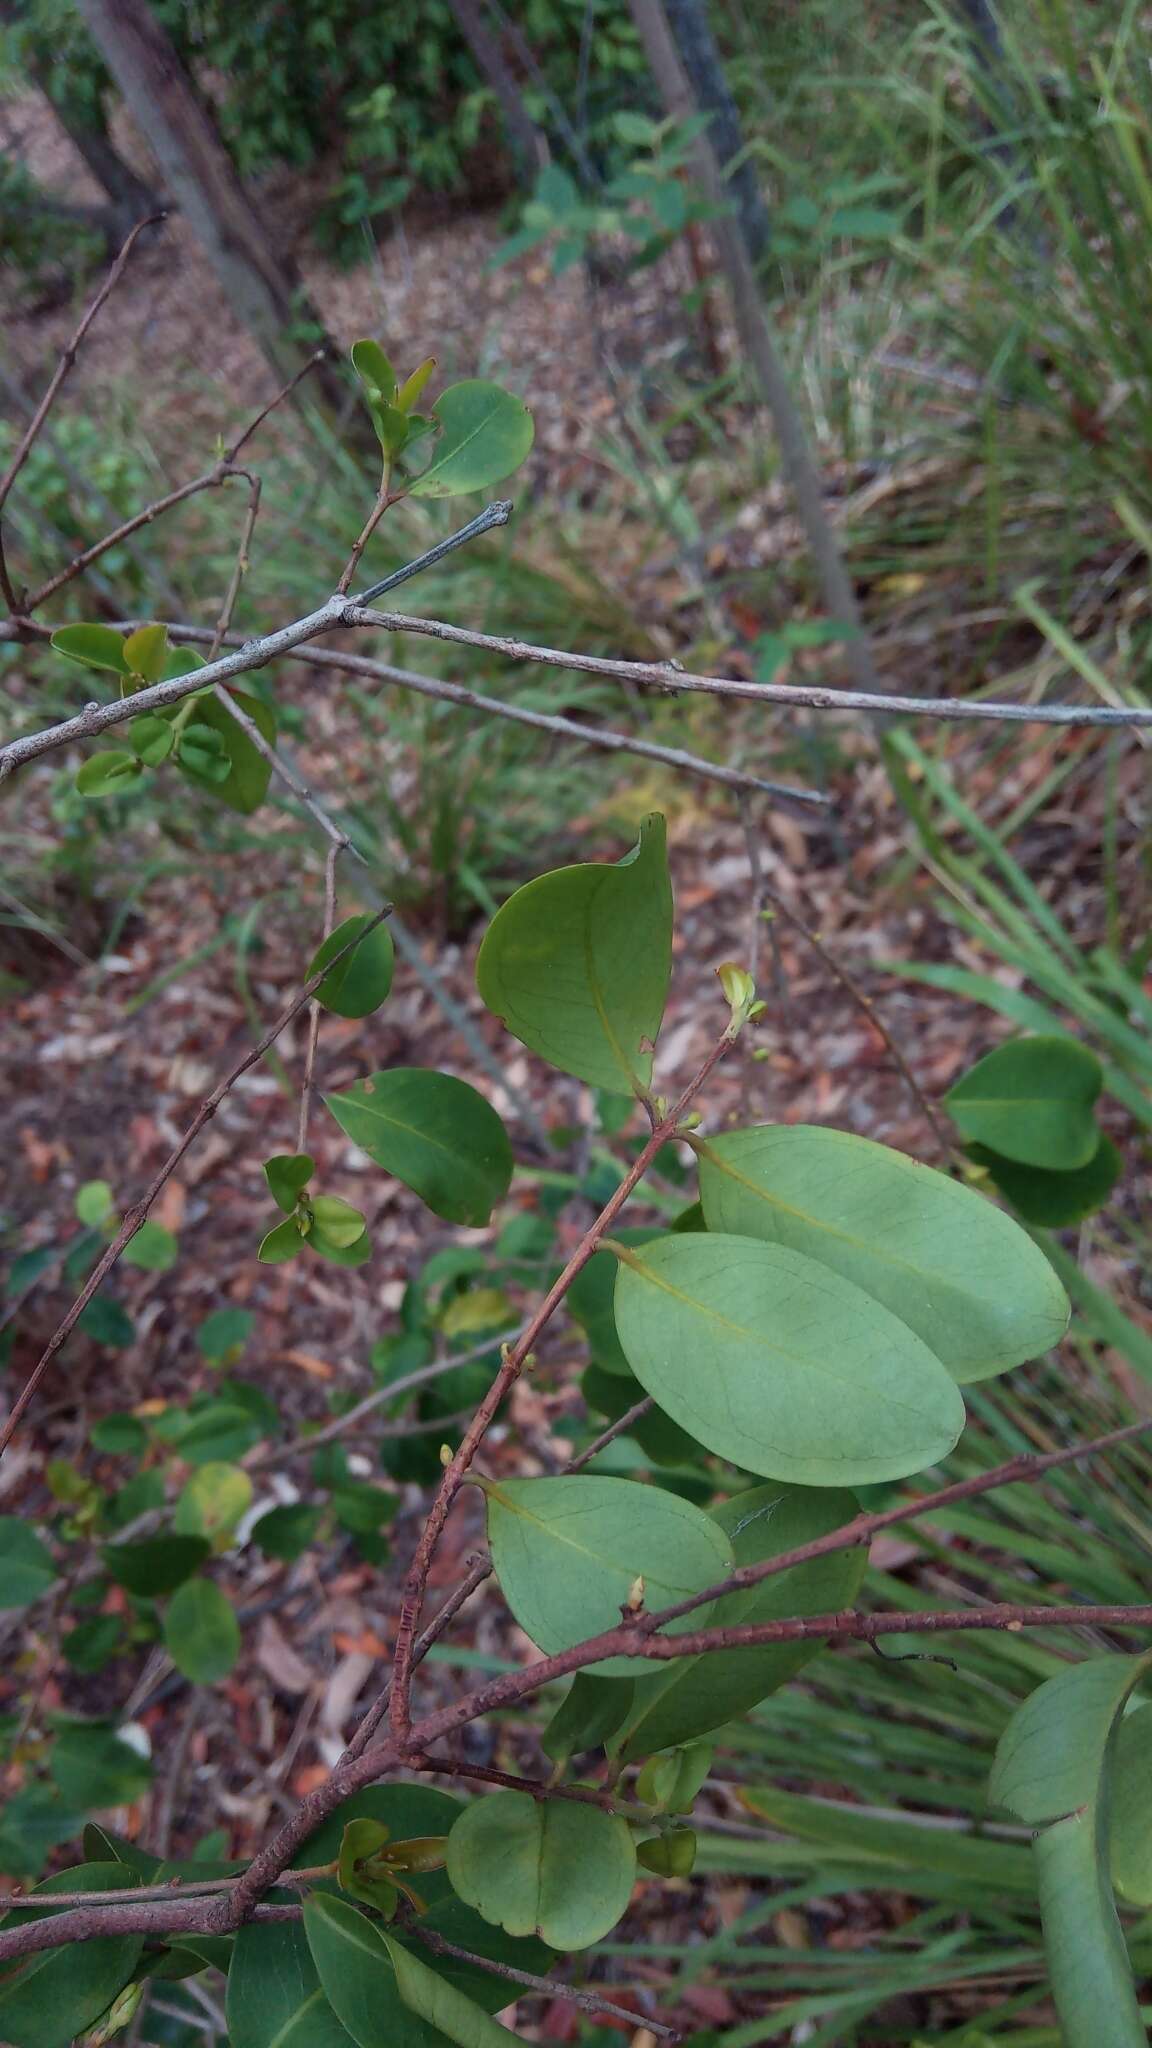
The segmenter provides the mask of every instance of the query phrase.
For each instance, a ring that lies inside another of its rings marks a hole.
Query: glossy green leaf
[[[477,983],[485,1004],[525,1044],[556,1067],[602,1089],[633,1094],[651,1084],[652,1050],[662,1021],[671,968],[672,903],[663,818],[654,814],[644,822],[637,846],[617,865],[577,865],[543,876],[519,889],[493,918],[478,954]]]
[[[143,1947],[142,1935],[118,1935],[70,1945],[31,1956],[21,1967],[0,1979],[0,2036],[8,2048],[65,2048],[104,2013],[132,1975]],[[36,1888],[35,1897],[47,1900],[53,1892],[132,1890],[140,1883],[136,1874],[122,1865],[98,1861],[58,1872]],[[44,1915],[26,1908],[18,1914],[21,1924]]]
[[[119,794],[139,780],[143,772],[141,764],[135,755],[122,750],[106,750],[92,755],[83,763],[75,778],[75,786],[79,794],[92,797]]]
[[[617,1261],[613,1252],[597,1251],[573,1281],[565,1299],[568,1310],[585,1331],[592,1359],[602,1371],[632,1380],[634,1375],[620,1345],[615,1325],[614,1306]],[[647,1243],[662,1233],[654,1228],[644,1229],[622,1229],[614,1233],[616,1240],[631,1246]]]
[[[445,1837],[464,1808],[461,1800],[423,1784],[370,1787],[342,1804],[300,1851],[297,1862],[308,1867],[337,1857],[346,1821],[364,1815],[385,1823],[395,1843],[423,1836]],[[552,1951],[536,1938],[518,1939],[491,1925],[455,1894],[445,1869],[436,1869],[421,1874],[416,1883],[428,1909],[422,1916],[423,1924],[469,1953],[540,1974],[549,1967]],[[453,1957],[420,1950],[429,1965],[489,2011],[498,2011],[508,2002],[507,1981]]]
[[[306,1241],[309,1249],[329,1262],[341,1266],[350,1267],[362,1265],[372,1256],[371,1240],[363,1229],[355,1240],[350,1243],[338,1243],[326,1235],[318,1226],[314,1226]]]
[[[1068,1300],[1046,1257],[1012,1219],[973,1190],[881,1144],[836,1130],[801,1126],[762,1126],[698,1141],[701,1198],[708,1230],[775,1243],[821,1263],[874,1298],[907,1325],[960,1383],[988,1377],[1038,1355],[1059,1341],[1068,1323]]]
[[[402,1942],[384,1933],[382,1939],[393,1966],[397,1987],[404,2006],[440,2036],[456,2044],[458,2048],[507,2048],[516,2038],[486,2011]]]
[[[380,344],[373,339],[360,339],[351,348],[351,359],[357,374],[366,388],[366,394],[371,405],[379,402],[392,403],[396,393],[397,379],[392,364]]]
[[[1110,1761],[1109,1846],[1112,1883],[1124,1899],[1133,1906],[1152,1907],[1152,1702],[1128,1713],[1119,1724]]]
[[[350,1093],[326,1096],[326,1104],[348,1137],[382,1167],[413,1190],[435,1214],[449,1221],[478,1227],[487,1224],[496,1203],[506,1194],[514,1164],[508,1135],[499,1116],[474,1088],[453,1076],[422,1068],[393,1068],[358,1083]]]
[[[741,1649],[677,1661],[637,1681],[631,1709],[614,1732],[609,1747],[627,1761],[684,1742],[734,1721],[789,1680],[824,1646],[818,1640]],[[713,1511],[714,1518],[729,1538],[737,1567],[754,1564],[804,1545],[845,1525],[859,1510],[855,1497],[844,1489],[795,1487],[777,1482],[739,1494]],[[799,1616],[840,1611],[852,1605],[867,1568],[867,1551],[859,1547],[810,1561],[717,1600],[709,1616],[709,1627],[742,1626]]]
[[[418,401],[436,367],[436,358],[429,357],[424,359],[402,384],[396,390],[395,403],[400,412],[409,413]]]
[[[1014,1714],[997,1748],[989,1795],[1037,1831],[1034,1848],[1050,1983],[1067,2048],[1147,2048],[1124,1937],[1109,1884],[1108,1800],[1118,1731],[1126,1704],[1152,1668],[1151,1650],[1139,1656],[1108,1654],[1071,1666],[1042,1684]]]
[[[52,635],[52,647],[70,659],[91,667],[108,670],[121,676],[128,675],[129,669],[124,652],[124,636],[110,627],[102,624],[78,624],[57,629]]]
[[[139,1597],[153,1598],[172,1593],[189,1579],[210,1554],[210,1545],[201,1535],[186,1532],[103,1546],[103,1565],[115,1582]]]
[[[1102,1067],[1094,1054],[1076,1040],[1056,1035],[1018,1038],[988,1054],[955,1084],[944,1100],[964,1140],[986,1145],[1006,1159],[1049,1170],[1066,1171],[1085,1167],[1096,1153],[1099,1135],[1092,1112],[1103,1083]]]
[[[599,1678],[582,1671],[576,1673],[565,1697],[540,1738],[543,1751],[554,1763],[565,1764],[573,1757],[607,1742],[628,1716],[634,1694],[633,1682]]]
[[[353,1019],[363,1018],[378,1009],[390,993],[394,968],[394,947],[387,923],[376,923],[370,915],[350,917],[335,928],[323,942],[307,968],[308,980],[362,933],[358,943],[338,961],[316,990],[316,1000],[331,1013]]]
[[[185,1486],[176,1505],[173,1521],[174,1529],[179,1533],[202,1537],[212,1542],[232,1531],[250,1506],[253,1496],[253,1483],[248,1474],[235,1464],[222,1461],[207,1461],[196,1470]]]
[[[214,696],[206,694],[196,700],[196,722],[212,730],[222,742],[229,767],[223,779],[216,781],[210,772],[198,771],[193,778],[203,781],[216,797],[242,815],[249,815],[257,809],[266,796],[272,767],[223,704]],[[275,743],[276,722],[273,714],[260,698],[238,691],[231,691],[232,700],[256,726],[266,741]]]
[[[296,1256],[303,1250],[305,1241],[299,1221],[293,1216],[285,1219],[266,1234],[259,1245],[257,1255],[259,1262],[273,1264],[282,1263]]]
[[[166,1272],[176,1263],[179,1255],[179,1246],[176,1237],[166,1228],[150,1219],[146,1219],[120,1256],[124,1264],[155,1272]]]
[[[636,1872],[636,1853],[627,1823],[595,1806],[559,1799],[537,1801],[523,1793],[501,1791],[468,1806],[456,1822],[448,1841],[448,1874],[457,1893],[484,1917],[515,1935],[538,1934],[556,1950],[587,1949],[611,1930],[627,1909]]]
[[[109,1721],[68,1720],[59,1725],[51,1749],[49,1763],[51,1774],[65,1799],[83,1810],[99,1810],[131,1803],[150,1787],[153,1777],[152,1764],[121,1736]]]
[[[270,1191],[278,1206],[288,1215],[294,1210],[300,1194],[310,1181],[315,1171],[315,1161],[309,1154],[275,1155],[264,1163],[263,1171]]]
[[[327,2001],[302,1925],[290,1923],[266,1925],[247,1924],[239,1930],[228,1978],[226,2010],[230,2048],[351,2048],[351,2039]]]
[[[642,1578],[644,1603],[650,1611],[670,1605],[723,1579],[732,1568],[732,1546],[718,1523],[679,1496],[631,1481],[593,1476],[484,1482],[491,1559],[502,1591],[519,1624],[545,1654],[553,1654],[619,1624],[621,1610]],[[644,1660],[614,1655],[592,1668],[598,1677],[630,1677],[648,1670]],[[703,1608],[671,1625],[670,1634],[703,1625],[710,1611]]]
[[[164,1643],[177,1668],[196,1683],[211,1684],[226,1676],[234,1666],[241,1647],[241,1633],[236,1614],[222,1590],[211,1580],[196,1577],[186,1582],[172,1598],[164,1618]]]
[[[1121,1153],[1108,1137],[1101,1135],[1095,1154],[1085,1167],[1063,1172],[1048,1171],[1004,1159],[987,1147],[975,1144],[969,1148],[972,1160],[988,1169],[991,1180],[1026,1222],[1039,1227],[1061,1229],[1079,1222],[1099,1209],[1107,1201],[1125,1166]]]
[[[379,1929],[345,1900],[313,1891],[304,1900],[304,1926],[314,1964],[330,2005],[358,2048],[443,2048],[442,2037],[408,2010],[401,1998],[390,1948]]]
[[[36,1532],[20,1516],[0,1516],[0,1611],[14,1610],[29,1605],[43,1596],[56,1581],[57,1573],[51,1554]]]
[[[389,1920],[395,1912],[400,1894],[385,1872],[372,1864],[390,1838],[390,1831],[385,1824],[369,1817],[359,1817],[346,1822],[338,1859],[338,1880],[341,1887],[350,1897],[372,1906]]]
[[[140,677],[147,683],[156,683],[163,675],[168,651],[167,630],[162,623],[150,623],[138,628],[123,640],[123,657],[129,672]]]
[[[616,1328],[636,1376],[667,1412],[707,1448],[747,1470],[813,1487],[870,1483],[918,1472],[947,1456],[964,1428],[964,1405],[954,1381],[918,1336],[876,1300],[826,1266],[783,1246],[711,1233],[669,1237],[623,1256],[615,1297]]]
[[[513,472],[528,457],[534,438],[533,416],[521,399],[486,380],[472,379],[448,387],[436,401],[431,411],[440,428],[428,465],[408,486],[410,496],[440,498],[488,488]]]
[[[272,1508],[255,1522],[251,1530],[251,1539],[266,1555],[290,1563],[301,1556],[315,1537],[320,1524],[320,1510],[302,1503]]]

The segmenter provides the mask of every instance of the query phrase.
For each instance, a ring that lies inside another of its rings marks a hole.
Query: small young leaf
[[[1092,1112],[1103,1083],[1103,1071],[1094,1054],[1075,1040],[1054,1035],[1017,1038],[987,1055],[955,1084],[944,1100],[964,1140],[984,1144],[1008,1160],[1043,1169],[1068,1171],[1085,1167],[1097,1152],[1099,1135]]]
[[[687,1501],[654,1487],[612,1478],[576,1476],[484,1483],[491,1559],[502,1591],[521,1627],[546,1654],[552,1654],[617,1625],[638,1580],[643,1582],[645,1604],[650,1610],[670,1605],[725,1578],[732,1568],[731,1544],[718,1524]],[[648,1672],[643,1660],[617,1654],[592,1667],[597,1677],[630,1677]],[[706,1624],[709,1609],[703,1608],[671,1625],[672,1634]]]
[[[91,755],[82,765],[75,778],[75,786],[79,794],[94,797],[121,793],[139,780],[143,772],[142,764],[134,755],[122,750],[108,750]]]
[[[326,1104],[348,1137],[381,1166],[414,1191],[434,1213],[448,1221],[480,1227],[488,1222],[493,1208],[508,1190],[513,1166],[511,1146],[501,1118],[474,1088],[452,1076],[420,1068],[393,1068],[359,1083],[350,1093],[325,1097]]]
[[[240,1629],[234,1610],[219,1587],[212,1580],[193,1578],[181,1587],[169,1604],[164,1623],[164,1643],[178,1670],[196,1683],[211,1684],[229,1674],[242,1647]]]
[[[485,489],[509,475],[526,459],[534,440],[533,415],[519,398],[486,380],[467,380],[445,389],[431,409],[441,429],[427,467],[407,486],[410,496],[440,498]]]
[[[366,1225],[362,1212],[340,1198],[329,1196],[315,1196],[310,1203],[315,1229],[332,1248],[343,1249],[355,1244],[364,1234]]]
[[[55,1582],[57,1573],[50,1553],[36,1532],[17,1516],[0,1516],[0,1611],[15,1610],[31,1604],[43,1596]]]
[[[390,993],[394,967],[394,944],[386,923],[373,924],[371,917],[364,915],[346,919],[324,940],[308,967],[306,979],[310,979],[361,932],[367,934],[343,957],[319,985],[315,999],[331,1013],[347,1018],[361,1019],[378,1009]]]
[[[175,743],[175,732],[170,721],[159,714],[143,713],[132,720],[128,729],[129,744],[138,757],[148,766],[160,765],[171,753]]]
[[[167,654],[167,628],[162,624],[154,623],[140,627],[126,637],[123,643],[123,658],[130,673],[140,677],[147,683],[156,683],[163,676]]]
[[[242,815],[251,815],[265,799],[271,775],[271,765],[218,699],[206,694],[196,700],[196,724],[210,729],[223,748],[223,757],[228,764],[225,776],[217,781],[214,769],[196,771],[195,779],[202,779],[221,801]],[[276,739],[276,719],[260,698],[237,690],[231,693],[233,701],[255,725],[265,740],[271,745]]]
[[[350,1244],[337,1241],[332,1238],[316,1224],[305,1241],[309,1249],[329,1262],[340,1266],[351,1267],[362,1265],[370,1258],[372,1251],[371,1241],[363,1227],[358,1235]]]
[[[379,343],[371,339],[362,339],[352,345],[351,359],[357,374],[364,385],[370,404],[382,403],[391,404],[395,398],[397,381],[393,366]]]
[[[102,1552],[105,1568],[116,1583],[141,1598],[155,1598],[173,1592],[187,1581],[210,1554],[210,1545],[200,1534],[182,1533],[170,1535],[161,1535],[135,1542],[105,1545]]]
[[[560,1069],[606,1091],[633,1093],[650,1085],[653,1047],[662,1020],[671,969],[672,903],[662,816],[646,819],[636,848],[616,865],[581,865],[555,871],[524,886],[498,911],[485,936],[477,961],[477,985],[485,1003],[525,1045]]]
[[[81,1186],[77,1192],[74,1203],[74,1210],[78,1220],[90,1228],[100,1228],[113,1210],[113,1193],[108,1182],[96,1179]]]
[[[305,1241],[296,1217],[289,1217],[269,1231],[262,1240],[258,1248],[257,1257],[261,1263],[275,1264],[284,1262],[296,1256],[303,1250]]]
[[[636,1853],[626,1821],[595,1806],[561,1799],[537,1801],[523,1793],[501,1791],[467,1806],[449,1835],[448,1874],[457,1893],[487,1919],[514,1935],[538,1934],[554,1948],[566,1951],[590,1947],[612,1929],[627,1909],[636,1872]]]
[[[965,1411],[957,1386],[924,1342],[876,1300],[829,1268],[780,1245],[710,1233],[669,1236],[636,1251],[623,1252],[614,1301],[618,1337],[637,1377],[668,1413],[707,1448],[747,1470],[804,1485],[835,1486],[902,1477],[936,1463],[952,1449],[964,1426]]]
[[[263,1171],[271,1194],[281,1210],[290,1215],[295,1209],[300,1194],[310,1181],[315,1171],[315,1163],[311,1156],[304,1154],[291,1155],[277,1155],[264,1162]]]
[[[197,1335],[197,1345],[203,1357],[212,1365],[222,1367],[233,1362],[238,1357],[255,1326],[256,1318],[251,1311],[233,1307],[224,1307],[211,1313],[201,1325]]]
[[[395,400],[396,407],[403,413],[410,413],[420,397],[436,367],[436,357],[425,358],[396,391]]]
[[[689,1829],[674,1829],[638,1845],[636,1858],[643,1867],[663,1877],[685,1877],[691,1874],[695,1863],[698,1843],[696,1833]]]
[[[130,672],[124,649],[124,637],[109,626],[98,624],[81,624],[57,629],[52,636],[52,647],[70,659],[91,667],[108,670],[125,677]]]

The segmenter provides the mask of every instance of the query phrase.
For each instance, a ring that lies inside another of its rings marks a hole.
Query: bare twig
[[[45,1348],[0,1431],[0,1454],[5,1450],[51,1364],[85,1308],[146,1219],[150,1208],[185,1154],[236,1082],[260,1059],[307,1002],[333,965],[359,941],[353,939],[335,955],[333,961],[313,975],[264,1033],[201,1103],[188,1127],[155,1176],[142,1198],[126,1213],[116,1233]],[[376,925],[389,913],[385,907],[372,921]]]
[[[453,1957],[508,1982],[552,1999],[559,1997],[592,2014],[620,2020],[634,2030],[644,2030],[670,2042],[677,2042],[682,2037],[677,2029],[646,2014],[619,2006],[586,1987],[575,1987],[473,1954],[425,1926],[415,1919],[407,1930],[434,1953]]]
[[[662,1147],[676,1131],[683,1114],[733,1041],[731,1026],[726,1028],[678,1099],[659,1122],[631,1168],[582,1239],[515,1345],[508,1349],[500,1369],[441,1479],[405,1580],[393,1661],[390,1716],[396,1740],[402,1749],[407,1741],[413,1645],[429,1570],[447,1516],[478,1449],[503,1400],[523,1370],[541,1333]]]
[[[210,662],[217,657],[231,624],[242,581],[250,566],[250,546],[260,507],[262,485],[259,477],[246,470],[235,468],[229,470],[228,475],[246,479],[249,486],[249,500],[229,584],[214,628],[207,658]]]
[[[650,1412],[654,1405],[653,1397],[645,1396],[634,1404],[603,1431],[587,1446],[567,1463],[563,1469],[565,1475],[580,1472],[605,1448]]]
[[[302,1082],[296,1148],[297,1154],[304,1153],[312,1100],[313,1080],[321,1017],[321,1004],[313,998],[309,1010],[306,1051]],[[323,942],[329,938],[335,926],[336,870],[340,849],[334,841],[330,846],[325,861],[325,900]],[[357,946],[360,942],[357,935],[352,943]]]
[[[336,587],[341,594],[346,594],[358,567],[365,548],[385,512],[404,492],[389,493],[387,473],[372,509],[358,536]]]
[[[140,237],[146,229],[163,221],[167,216],[159,211],[136,224],[128,236],[108,274],[61,354],[51,380],[24,433],[20,438],[6,470],[0,480],[0,510],[4,506],[14,483],[47,419],[63,385],[71,371],[87,333],[104,305],[119,283]]]
[[[462,528],[437,543],[407,564],[403,565],[377,581],[353,599],[354,604],[366,605],[415,576],[437,565],[460,547],[490,531],[507,524],[514,508],[512,501],[493,501]]]

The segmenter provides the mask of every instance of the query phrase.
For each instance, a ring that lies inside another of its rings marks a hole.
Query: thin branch
[[[612,1793],[608,1790],[585,1786],[548,1783],[450,1757],[436,1756],[410,1756],[405,1761],[414,1769],[444,1776],[464,1778],[526,1793],[539,1801],[557,1797],[577,1803],[594,1805],[610,1812],[618,1810]],[[645,1819],[649,1818],[649,1809],[636,1807],[631,1809],[636,1815]]]
[[[336,587],[341,594],[346,594],[357,569],[366,546],[385,512],[403,493],[390,493],[388,486],[388,476],[386,471],[385,478],[372,509],[358,536]]]
[[[262,486],[260,478],[247,470],[231,468],[228,475],[247,479],[249,486],[249,501],[229,583],[212,635],[208,657],[209,663],[217,657],[231,624],[241,585],[250,565],[250,550],[252,538],[260,507]],[[215,686],[219,695],[221,686]]]
[[[304,1152],[312,1103],[313,1081],[321,1017],[321,1004],[313,998],[309,1009],[307,1041],[301,1091],[296,1150],[299,1155]],[[341,848],[332,842],[325,859],[325,905],[322,943],[330,937],[335,925],[336,885],[336,870]],[[357,936],[352,944],[360,944]]]
[[[0,1455],[5,1450],[51,1364],[85,1308],[146,1219],[150,1209],[192,1143],[212,1117],[231,1088],[260,1059],[307,1002],[333,965],[359,942],[354,938],[322,969],[314,974],[263,1034],[201,1103],[189,1126],[158,1171],[142,1198],[126,1213],[116,1233],[45,1348],[0,1431]],[[389,913],[385,907],[372,921],[375,926]]]
[[[46,1905],[63,1908],[88,1905],[124,1904],[126,1895],[123,1887],[115,1890],[75,1892],[16,1892],[4,1898],[5,1910],[34,1910],[42,1912]],[[133,1902],[162,1900],[181,1901],[191,1896],[212,1895],[232,1890],[237,1879],[233,1876],[210,1879],[173,1878],[156,1884],[133,1886],[130,1895]],[[331,1878],[336,1866],[330,1862],[324,1865],[288,1871],[282,1880],[285,1885],[295,1887]]]
[[[352,601],[360,605],[370,604],[377,597],[397,587],[414,576],[437,565],[460,547],[496,528],[507,524],[514,508],[513,501],[493,501],[461,529],[441,540],[410,562],[396,569],[354,597]]]
[[[803,706],[814,710],[932,718],[948,721],[1002,721],[1078,727],[1135,727],[1152,725],[1152,707],[1015,703],[971,698],[930,698],[832,688],[824,685],[749,682],[742,679],[706,676],[666,663],[646,663],[575,653],[509,637],[486,634],[436,620],[360,608],[347,619],[346,624],[372,626],[392,632],[410,632],[496,653],[511,659],[612,677],[624,682],[652,685],[666,692],[696,692],[784,706]]]
[[[63,351],[44,395],[18,443],[7,468],[0,480],[0,510],[4,506],[14,483],[46,421],[90,328],[104,305],[119,283],[140,237],[146,229],[162,222],[167,216],[162,212],[158,212],[137,223],[128,236],[107,276]]]
[[[565,1474],[577,1473],[586,1467],[589,1462],[617,1438],[628,1431],[632,1425],[649,1413],[655,1404],[651,1396],[645,1396],[614,1421],[583,1450],[569,1461],[563,1469]]]
[[[552,1999],[559,1997],[594,2015],[605,2016],[625,2022],[632,2030],[644,2030],[670,2042],[678,2042],[682,2037],[678,2030],[645,2014],[622,2007],[584,1987],[576,1987],[471,1953],[415,1920],[405,1929],[434,1953],[450,1956],[508,1982]]]
[[[732,1028],[728,1025],[685,1089],[657,1125],[631,1168],[582,1239],[515,1345],[507,1351],[500,1369],[441,1479],[405,1580],[393,1659],[390,1716],[396,1740],[403,1748],[410,1724],[409,1707],[413,1645],[430,1566],[447,1517],[476,1453],[501,1404],[529,1360],[532,1349],[578,1276],[662,1147],[677,1130],[682,1115],[733,1042]]]
[[[444,1633],[466,1602],[494,1573],[488,1557],[482,1555],[473,1558],[463,1580],[459,1582],[414,1642],[411,1662],[414,1670]],[[346,1749],[338,1767],[354,1762],[368,1750],[377,1731],[387,1715],[391,1688],[387,1683],[363,1717]]]

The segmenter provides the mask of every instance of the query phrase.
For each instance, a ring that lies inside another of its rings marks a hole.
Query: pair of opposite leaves
[[[958,1385],[1005,1371],[1056,1343],[1068,1323],[1067,1297],[1047,1260],[1019,1226],[973,1191],[882,1146],[835,1130],[768,1126],[698,1142],[703,1230],[669,1235],[639,1249],[619,1246],[614,1318],[628,1366],[661,1408],[705,1448],[758,1475],[814,1486],[871,1484],[921,1471],[949,1454],[965,1423]],[[518,891],[494,918],[480,950],[476,979],[485,1002],[522,1041],[556,1066],[601,1089],[646,1091],[670,976],[672,907],[663,818],[646,819],[636,848],[616,866],[580,865],[545,876]]]

